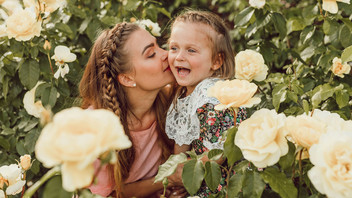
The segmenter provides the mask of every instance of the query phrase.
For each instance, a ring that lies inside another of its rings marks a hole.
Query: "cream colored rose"
[[[253,163],[257,168],[262,168],[273,165],[279,161],[280,157],[286,155],[288,151],[288,145],[287,141],[285,137],[288,134],[283,130],[285,119],[285,115],[281,114],[277,114],[275,110],[262,109],[257,111],[248,119],[242,122],[239,126],[238,131],[235,137],[235,143],[241,150],[243,154],[244,158]]]
[[[25,9],[17,9],[6,21],[7,30],[7,34],[9,38],[14,38],[18,41],[27,41],[29,40],[35,36],[39,37],[40,36],[41,28],[41,20],[37,21],[36,13],[35,12],[34,8],[27,8]]]
[[[210,87],[208,90],[208,94],[210,97],[214,97],[218,99],[221,104],[216,105],[215,108],[217,110],[221,110],[232,107],[236,108],[241,107],[251,107],[256,104],[260,103],[261,99],[257,97],[253,97],[257,90],[257,85],[244,80],[235,79],[230,81],[229,80],[223,81],[217,81],[214,86]]]
[[[37,159],[42,162],[45,167],[52,167],[61,164],[63,183],[63,188],[68,191],[73,191],[76,189],[85,187],[91,184],[94,172],[93,162],[102,154],[110,150],[123,149],[130,147],[131,143],[126,135],[118,117],[110,111],[102,109],[94,110],[84,110],[78,107],[74,107],[62,111],[53,116],[53,121],[45,126],[35,146],[35,151]]]
[[[264,0],[249,0],[250,7],[251,6],[257,8],[263,8],[265,4],[266,1]]]
[[[310,160],[315,166],[308,171],[308,176],[314,186],[320,193],[325,194],[329,197],[334,198],[348,198],[352,197],[352,143],[352,132],[348,131],[342,132],[337,135],[335,131],[329,131],[321,136],[319,142],[311,147],[309,151],[310,156]]]
[[[7,36],[6,29],[6,25],[5,24],[1,24],[0,27],[0,38],[6,36]]]
[[[352,127],[349,123],[343,120],[338,114],[327,111],[322,111],[315,108],[313,115],[314,116],[310,116],[311,112],[309,112],[309,115],[304,114],[294,117],[291,116],[287,118],[285,125],[285,130],[288,131],[290,137],[292,137],[293,142],[303,147],[308,148],[315,144],[319,141],[320,136],[328,130],[341,131]]]
[[[160,32],[161,28],[160,28],[158,23],[155,23],[150,20],[150,19],[146,19],[144,20],[136,21],[137,24],[142,28],[150,31],[152,35],[156,36],[160,36],[161,34]]]
[[[44,12],[52,12],[61,7],[62,8],[66,6],[67,5],[67,1],[65,0],[41,0],[41,11]],[[39,6],[36,0],[24,0],[24,6],[26,7],[30,7],[35,6],[39,11]]]
[[[327,11],[331,13],[336,14],[338,11],[338,7],[337,2],[341,2],[345,3],[350,4],[350,0],[323,0],[323,2],[322,6],[323,10]]]
[[[19,8],[22,9],[22,6],[18,0],[6,0],[2,2],[1,5],[1,6],[5,8],[7,12],[8,17],[9,16],[13,14],[15,10]]]
[[[251,50],[246,50],[238,53],[235,58],[235,77],[238,79],[252,81],[253,79],[257,81],[261,81],[265,79],[267,75],[268,71],[268,67],[265,65],[263,57],[261,54],[255,51]]]
[[[340,58],[335,57],[333,60],[333,64],[331,68],[331,70],[335,75],[340,77],[343,78],[344,78],[344,74],[349,74],[351,69],[351,66],[350,65],[346,63],[342,64],[342,62]]]
[[[28,170],[31,166],[31,156],[27,154],[25,155],[20,157],[20,166],[21,166],[23,170]]]
[[[43,106],[41,101],[39,99],[36,103],[35,100],[35,93],[36,89],[39,85],[43,83],[42,81],[39,81],[33,88],[24,95],[23,101],[24,107],[28,114],[38,118],[40,118],[41,113],[46,109]]]
[[[8,187],[6,189],[6,194],[9,195],[15,195],[21,192],[24,185],[25,185],[26,181],[22,180],[22,175],[21,168],[16,164],[12,164],[7,166],[8,165],[2,166],[0,168],[0,183],[3,185],[1,186],[2,188],[5,183]]]

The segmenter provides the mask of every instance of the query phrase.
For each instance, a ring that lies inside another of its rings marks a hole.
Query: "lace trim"
[[[216,98],[207,96],[207,92],[208,88],[214,85],[214,84],[221,79],[215,78],[209,78],[204,80],[197,85],[195,89],[190,95],[183,98],[178,98],[176,104],[172,104],[169,109],[166,120],[166,126],[165,131],[169,138],[175,140],[176,144],[181,145],[185,144],[190,145],[192,141],[199,138],[200,130],[200,123],[197,114],[196,110],[205,104],[210,103],[215,105],[220,103]]]

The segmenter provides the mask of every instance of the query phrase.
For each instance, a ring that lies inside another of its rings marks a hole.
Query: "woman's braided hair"
[[[128,127],[128,121],[127,117],[128,113],[132,113],[126,92],[123,87],[118,81],[118,75],[129,72],[133,69],[129,63],[131,55],[126,53],[126,42],[132,33],[139,29],[138,25],[124,22],[118,24],[113,28],[102,32],[95,42],[79,87],[82,100],[82,108],[88,108],[92,106],[96,109],[102,108],[110,110],[120,117],[121,122],[124,128],[126,135],[131,139],[130,133]],[[166,114],[169,103],[165,95],[160,92],[155,101],[153,107],[155,109],[157,116],[158,141],[162,148],[163,152],[162,158],[166,160],[170,153],[172,147],[164,131],[164,127]],[[121,188],[124,179],[128,178],[130,169],[135,158],[135,152],[133,146],[131,148],[117,152],[117,162],[114,167],[114,175],[117,194],[121,193]]]

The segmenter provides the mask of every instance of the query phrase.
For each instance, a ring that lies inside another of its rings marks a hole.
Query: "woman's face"
[[[125,48],[130,59],[133,73],[133,77],[135,81],[137,88],[145,90],[152,90],[159,89],[170,83],[174,81],[174,77],[171,72],[168,62],[168,52],[160,48],[157,43],[155,38],[150,33],[143,29],[139,29],[131,34],[130,38],[126,42]]]

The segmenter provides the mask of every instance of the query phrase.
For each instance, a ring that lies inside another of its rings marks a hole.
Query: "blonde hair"
[[[232,78],[234,75],[234,69],[235,63],[234,58],[234,54],[233,50],[231,46],[231,39],[227,28],[224,21],[217,15],[213,13],[208,11],[204,11],[192,10],[187,9],[178,15],[174,20],[172,24],[171,28],[178,22],[183,22],[200,23],[208,26],[214,30],[218,35],[208,35],[212,44],[212,60],[216,60],[219,55],[223,60],[223,65],[213,73],[213,77],[217,77],[225,79]]]
[[[131,139],[130,133],[128,127],[127,116],[129,112],[133,114],[130,110],[130,104],[127,97],[127,94],[117,79],[118,74],[127,73],[133,69],[130,65],[129,55],[124,48],[128,39],[132,33],[140,29],[136,24],[126,23],[118,23],[114,28],[102,32],[95,42],[89,59],[79,86],[81,96],[83,100],[82,107],[85,108],[92,106],[97,109],[102,108],[110,110],[120,117],[121,122],[128,137]],[[170,154],[172,147],[170,140],[167,137],[164,130],[166,113],[170,103],[166,96],[163,92],[159,92],[153,105],[156,115],[157,121],[158,141],[162,149],[162,160],[166,160]],[[131,148],[116,152],[118,160],[114,167],[114,173],[117,195],[121,194],[121,186],[123,186],[123,181],[129,176],[129,172],[135,157],[135,152],[133,146]]]

